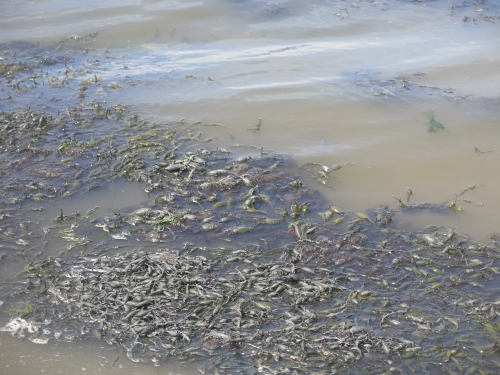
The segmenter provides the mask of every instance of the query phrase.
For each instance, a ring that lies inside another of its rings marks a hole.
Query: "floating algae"
[[[435,226],[414,234],[398,230],[398,215],[418,210],[457,211],[457,199],[442,204],[412,203],[396,198],[399,211],[383,206],[358,215],[329,204],[293,174],[294,165],[287,156],[257,153],[248,157],[233,156],[230,149],[210,150],[200,145],[202,124],[190,124],[183,121],[155,123],[130,113],[127,107],[90,97],[89,90],[76,89],[64,104],[54,99],[54,108],[9,107],[0,113],[2,170],[0,196],[2,204],[0,213],[2,261],[27,261],[25,270],[2,284],[1,297],[6,331],[38,343],[99,338],[108,344],[124,348],[131,361],[150,361],[158,365],[170,360],[196,363],[202,373],[290,374],[329,373],[388,373],[497,372],[500,298],[497,288],[500,269],[498,242],[479,243],[449,228]],[[139,185],[149,194],[147,202],[136,207],[116,207],[113,213],[94,208],[86,212],[61,210],[50,226],[31,220],[32,211],[81,196],[120,180]],[[45,84],[35,71],[41,66],[33,63],[28,70],[10,67],[1,82],[18,102]],[[78,64],[66,66],[63,57],[42,68],[62,67],[58,77],[54,70],[51,90],[64,90],[86,78],[95,88],[113,83],[79,75]],[[308,164],[313,177],[324,181],[343,165]],[[58,256],[45,256],[42,242],[56,239],[63,243]]]
[[[486,371],[492,371],[496,354],[498,293],[493,287],[499,280],[498,248],[494,242],[487,245],[473,242],[449,229],[413,234],[393,231],[363,220],[353,230],[318,236],[314,239],[294,241],[278,248],[252,244],[208,248],[188,244],[178,249],[162,249],[152,253],[141,249],[112,255],[103,252],[64,258],[50,258],[30,266],[23,277],[27,282],[17,290],[18,297],[36,301],[34,311],[23,319],[29,319],[35,338],[47,340],[59,335],[58,339],[69,340],[97,337],[111,345],[121,345],[135,359],[149,359],[156,363],[172,358],[200,363],[205,370],[252,373],[252,366],[265,366],[268,373],[304,373],[347,370],[360,371],[370,360],[378,361],[372,371],[385,371],[389,360],[403,372],[428,368],[458,370],[476,363]],[[19,329],[15,335],[33,335]],[[440,361],[449,356],[448,364]]]

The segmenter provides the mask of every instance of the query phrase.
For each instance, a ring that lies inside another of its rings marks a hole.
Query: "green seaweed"
[[[494,150],[483,151],[479,150],[476,146],[475,149],[474,147],[475,153],[485,154],[486,153],[490,153],[494,151]]]
[[[15,309],[9,308],[11,309],[4,309],[3,311],[7,313],[12,314],[23,316],[30,314],[34,311],[34,305],[30,302],[28,302],[24,307],[24,308]]]
[[[176,218],[174,217],[169,217],[159,220],[155,221],[151,224],[156,225],[169,224]]]
[[[429,127],[428,129],[428,133],[433,133],[438,131],[439,130],[444,130],[445,126],[441,123],[435,120],[433,111],[429,111],[424,113],[427,117],[429,121],[430,122],[423,124]]]

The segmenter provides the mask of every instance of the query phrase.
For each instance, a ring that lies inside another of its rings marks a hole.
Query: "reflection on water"
[[[354,163],[335,171],[328,188],[303,175],[304,182],[319,190],[335,205],[357,213],[382,204],[397,207],[392,195],[405,199],[405,186],[413,189],[412,201],[449,202],[471,183],[481,185],[458,198],[464,212],[446,216],[426,214],[407,218],[406,229],[416,230],[430,224],[449,226],[483,241],[500,229],[500,202],[497,193],[500,189],[498,134],[500,49],[498,36],[499,10],[497,2],[422,1],[353,2],[335,1],[131,1],[121,0],[106,2],[86,2],[84,6],[71,1],[28,2],[23,0],[0,4],[0,59],[11,59],[13,51],[36,50],[35,59],[57,56],[59,41],[66,37],[65,50],[78,37],[98,32],[97,38],[88,38],[88,46],[75,48],[76,59],[83,60],[92,55],[80,80],[100,76],[103,85],[90,87],[89,95],[109,103],[130,103],[134,111],[154,121],[186,119],[191,122],[214,123],[225,126],[201,126],[205,138],[213,138],[210,147],[226,147],[236,154],[256,151],[231,146],[235,144],[253,145],[293,156],[299,166],[309,162],[331,166],[348,162]],[[81,198],[70,200],[65,210],[86,210],[98,205],[102,211],[111,214],[115,206],[138,205],[150,199],[140,187],[100,187]],[[55,361],[57,350],[88,369],[93,366],[84,361],[98,349],[38,348],[2,335],[3,353],[28,353],[26,362],[33,372],[41,370],[31,358],[43,357]],[[0,109],[47,103],[55,94],[47,88],[39,96],[0,101]],[[59,206],[33,213],[33,220],[50,222],[58,213]],[[429,110],[446,127],[429,135],[426,114]],[[29,373],[10,357],[4,357],[5,373]],[[114,367],[104,364],[115,361],[110,357],[95,365],[94,372],[113,373]],[[79,84],[58,89],[69,97],[77,97]],[[150,370],[127,363],[129,373],[144,373]],[[63,371],[74,371],[76,367],[64,361],[56,365]],[[44,72],[61,73],[63,68],[46,66]],[[260,117],[263,124],[258,132],[250,131]],[[50,105],[64,111],[64,103],[53,101]],[[13,271],[2,267],[2,279]],[[1,92],[2,99],[8,99],[8,93]]]

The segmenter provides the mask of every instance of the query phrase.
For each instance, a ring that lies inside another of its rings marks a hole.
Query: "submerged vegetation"
[[[494,152],[494,150],[483,151],[479,150],[476,146],[475,149],[474,147],[475,153],[479,153],[482,154]]]
[[[450,214],[462,214],[457,198],[481,185],[471,184],[452,200],[441,204],[411,203],[412,189],[406,188],[404,201],[395,196],[395,207],[382,206],[363,213],[352,213],[339,202],[334,206],[296,176],[293,162],[287,157],[253,146],[209,149],[201,123],[151,121],[131,112],[126,105],[106,102],[102,96],[105,89],[119,90],[126,85],[100,77],[101,68],[98,59],[82,49],[68,57],[63,54],[50,60],[5,54],[1,68],[0,157],[2,161],[0,197],[1,261],[5,263],[25,262],[25,269],[3,281],[1,290],[3,330],[37,343],[97,338],[120,349],[131,361],[150,361],[158,365],[171,359],[194,363],[202,373],[290,374],[329,373],[497,373],[500,366],[498,341],[500,337],[499,249],[498,242],[480,243],[447,227],[431,226],[413,234],[398,228],[398,216],[424,210]],[[142,205],[114,207],[111,213],[94,206],[85,211],[63,209],[96,192],[138,185],[146,193]],[[331,172],[356,167],[347,161],[330,167],[312,162],[300,167],[317,184],[331,187],[337,180]],[[429,132],[444,128],[429,111]],[[57,207],[57,216],[49,218],[37,215]],[[261,121],[250,131],[259,132]]]
[[[433,133],[438,131],[439,130],[444,130],[445,126],[439,122],[435,120],[433,111],[429,111],[424,113],[428,119],[430,121],[424,125],[428,126],[428,133]]]

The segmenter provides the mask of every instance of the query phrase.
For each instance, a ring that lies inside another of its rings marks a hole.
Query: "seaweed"
[[[435,120],[433,111],[429,111],[424,113],[427,117],[429,121],[430,122],[423,124],[429,127],[428,128],[427,132],[429,133],[433,133],[438,131],[439,130],[444,130],[445,126],[441,123]]]
[[[483,151],[479,150],[476,146],[474,149],[475,153],[479,153],[482,154],[494,152],[494,150]]]

